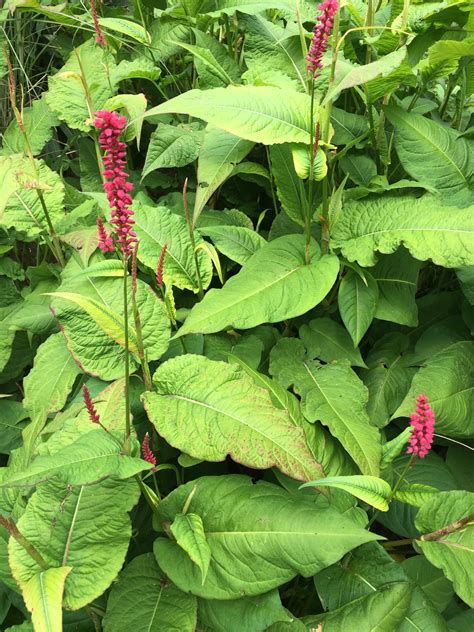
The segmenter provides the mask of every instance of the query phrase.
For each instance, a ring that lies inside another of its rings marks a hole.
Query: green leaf
[[[125,109],[128,114],[129,121],[124,133],[124,140],[128,143],[136,138],[137,142],[137,148],[140,148],[140,142],[143,119],[143,115],[147,106],[147,100],[144,94],[122,94],[109,98],[104,105],[104,109],[111,111]]]
[[[123,280],[119,278],[92,278],[86,274],[68,278],[60,288],[79,290],[70,294],[81,296],[81,303],[90,309],[90,314],[71,301],[55,298],[53,307],[67,340],[70,351],[83,370],[106,380],[117,379],[123,375],[124,348],[123,309]],[[149,286],[139,279],[137,283],[136,301],[141,318],[143,341],[149,361],[160,358],[168,347],[170,323],[163,304]],[[136,350],[136,332],[130,323],[130,349]],[[128,305],[129,314],[133,314],[131,299],[131,287],[129,278]],[[137,365],[138,359],[131,355],[131,368]]]
[[[183,514],[181,513],[176,515],[170,527],[171,532],[175,538],[178,545],[188,554],[191,559],[200,569],[202,576],[202,585],[205,582],[209,567],[211,556],[211,551],[207,542],[201,517],[197,514],[189,513]]]
[[[362,186],[368,186],[373,177],[377,176],[377,167],[374,160],[371,157],[364,154],[352,151],[347,153],[340,159],[339,163],[343,172],[348,175],[353,182]]]
[[[429,259],[439,265],[450,268],[474,264],[474,250],[470,247],[474,225],[472,209],[445,208],[436,198],[426,194],[420,198],[387,195],[382,197],[370,197],[357,201],[350,201],[345,204],[344,212],[333,227],[331,243],[332,248],[339,248],[350,261],[356,261],[362,266],[371,266],[376,263],[375,250],[388,254],[394,252],[401,243],[410,251],[413,257],[422,261]]]
[[[237,366],[211,360],[204,357],[187,354],[168,361],[158,368],[152,379],[158,393],[148,392],[142,396],[149,417],[159,433],[173,446],[195,458],[216,462],[225,460],[228,454],[236,461],[253,468],[262,469],[275,466],[293,478],[308,480],[321,475],[321,466],[314,459],[306,444],[303,429],[294,425],[285,411],[274,406],[267,390],[259,387]]]
[[[199,291],[195,257],[189,232],[185,219],[163,206],[153,207],[140,204],[135,206],[135,227],[140,244],[137,255],[139,260],[155,272],[164,245],[167,244],[167,249],[164,261],[163,276],[166,284],[171,284],[181,289],[189,289],[196,293]],[[212,262],[210,256],[202,250],[198,250],[197,257],[201,279],[204,288],[208,287],[212,278]],[[195,238],[195,244],[199,247],[203,240],[196,233]]]
[[[237,84],[241,83],[241,71],[237,62],[230,53],[226,46],[211,35],[195,28],[193,31],[200,55],[196,53],[194,61],[199,78],[199,85],[204,88],[224,87],[231,83]],[[205,60],[203,50],[209,51],[210,56]]]
[[[159,124],[157,128],[151,135],[144,166],[142,174],[142,180],[151,172],[159,169],[182,167],[187,165],[195,160],[199,153],[202,137],[201,131],[188,126],[176,126]]]
[[[453,583],[456,592],[470,607],[474,607],[474,591],[471,579],[474,571],[474,535],[473,512],[474,494],[462,491],[453,491],[448,493],[444,492],[435,495],[422,506],[416,518],[416,527],[425,534],[418,541],[420,548],[431,563],[438,568],[442,569],[445,574]],[[434,536],[425,535],[439,530],[445,530]],[[458,525],[456,521],[462,521],[469,517],[470,521]]]
[[[195,225],[205,205],[220,186],[231,176],[234,169],[253,148],[253,143],[238,137],[214,126],[208,126],[205,132],[203,142],[199,152],[196,195],[193,216],[193,221]]]
[[[361,367],[366,367],[359,350],[354,348],[348,332],[337,322],[327,317],[312,320],[306,325],[302,325],[299,331],[300,337],[303,341],[308,351],[308,355],[311,359],[318,358],[325,362],[342,361],[349,361],[351,365]]]
[[[409,606],[412,589],[409,582],[384,586],[380,590],[351,602],[339,609],[326,614],[314,617],[311,622],[315,627],[317,623],[322,623],[324,629],[333,632],[385,632],[389,630],[397,630],[399,625],[403,622]]]
[[[410,579],[417,583],[439,612],[442,613],[450,603],[453,596],[453,588],[451,582],[444,576],[443,572],[434,566],[422,555],[417,555],[412,557],[405,559],[402,564],[403,571],[407,574]]]
[[[200,571],[174,541],[159,537],[154,544],[155,556],[163,571],[183,590],[207,599],[235,599],[264,593],[290,580],[298,574],[308,577],[342,557],[348,550],[377,537],[338,512],[323,505],[315,511],[314,498],[307,500],[302,495],[293,495],[279,487],[265,482],[253,483],[249,477],[237,476],[207,476],[181,486],[163,500],[159,508],[160,522],[172,521],[188,498],[190,511],[201,516],[212,555],[206,582],[202,586]]]
[[[422,264],[414,258],[403,248],[399,248],[396,252],[390,255],[381,256],[376,266],[370,270],[378,285],[379,295],[375,316],[376,318],[409,326],[416,326],[418,322],[418,310],[416,302],[416,296],[419,272]]]
[[[202,599],[198,600],[199,621],[204,625],[206,630],[211,630],[215,632],[255,632],[255,630],[265,630],[274,623],[280,621],[291,621],[291,618],[282,605],[277,589],[261,595],[228,601]]]
[[[230,259],[242,265],[251,258],[253,254],[267,243],[265,239],[252,229],[240,226],[211,226],[204,228],[200,228],[199,232],[203,235],[211,238],[215,246],[219,251]]]
[[[323,366],[316,362],[307,358],[303,343],[295,339],[284,339],[275,346],[270,355],[270,373],[276,377],[284,387],[293,385],[302,399],[302,411],[308,421],[313,422],[317,420],[329,428],[332,435],[337,438],[364,474],[378,476],[381,451],[379,431],[370,424],[365,407],[367,400],[367,391],[362,382],[347,364],[328,364]]]
[[[370,505],[381,511],[387,511],[389,507],[388,502],[391,492],[390,485],[382,479],[372,476],[367,476],[356,475],[352,476],[342,476],[326,478],[303,484],[301,487],[307,487],[311,486],[318,487],[326,487],[342,489]]]
[[[41,152],[44,146],[53,136],[53,129],[59,122],[56,115],[51,111],[43,97],[33,101],[31,106],[24,108],[22,113],[23,123],[31,152],[36,156]],[[20,130],[17,121],[13,120],[6,129],[3,135],[3,147],[8,150],[8,153],[26,153],[25,143],[23,134]]]
[[[68,489],[63,483],[51,482],[41,486],[30,498],[26,510],[17,523],[18,529],[35,547],[51,567],[69,566],[73,569],[66,579],[64,597],[64,608],[76,610],[85,606],[100,596],[113,582],[124,562],[131,535],[131,525],[128,513],[139,499],[139,489],[135,480],[117,481],[110,478],[91,486]],[[15,580],[22,587],[41,570],[27,552],[12,538],[9,544],[9,561]],[[87,542],[87,551],[94,551],[93,555],[85,555],[84,542]]]
[[[355,347],[357,347],[370,326],[375,315],[377,307],[379,292],[378,286],[372,275],[367,272],[363,272],[363,278],[355,271],[350,269],[342,280],[339,288],[338,299],[338,304],[341,317],[353,341]]]
[[[150,41],[150,36],[143,26],[134,22],[120,18],[104,17],[99,17],[99,23],[101,27],[105,28],[105,31],[110,30],[127,36],[143,44],[148,44]]]
[[[204,47],[180,42],[182,43],[177,43],[178,45],[191,53],[205,66],[207,70],[217,81],[217,86],[226,86],[234,83],[232,79],[221,65],[214,55],[212,51]]]
[[[392,105],[385,108],[385,113],[395,130],[395,147],[400,160],[405,170],[415,179],[433,186],[441,193],[444,201],[451,205],[466,206],[472,203],[472,150],[467,139],[451,128],[412,112],[408,113],[397,107]]]
[[[306,196],[303,183],[296,173],[293,160],[291,149],[288,144],[282,144],[280,145],[272,145],[270,149],[270,156],[272,169],[272,173],[275,183],[278,197],[282,206],[288,217],[298,224],[304,226],[305,220]]]
[[[139,78],[148,79],[153,81],[159,78],[161,73],[161,69],[152,62],[148,57],[141,56],[130,60],[124,59],[116,66],[112,68],[110,72],[112,85],[116,85],[120,82],[129,79]]]
[[[434,494],[440,493],[437,488],[427,485],[416,483],[408,484],[401,485],[399,489],[394,494],[394,499],[416,507],[420,507]]]
[[[37,190],[41,191],[50,218],[53,225],[64,217],[64,185],[59,175],[53,171],[41,160],[34,160],[34,166],[26,156],[16,154],[11,156],[0,157],[0,181],[4,178],[2,186],[2,198],[0,202],[0,225],[27,233],[29,237],[34,237],[40,234],[49,232],[47,222],[42,204],[38,197]]]
[[[392,418],[404,416],[408,417],[416,408],[416,398],[421,392],[426,395],[435,413],[436,420],[435,431],[449,436],[460,437],[470,437],[474,436],[472,361],[474,342],[457,342],[437,353],[427,360],[425,364],[414,376],[409,392]]]
[[[48,106],[56,113],[60,120],[66,122],[69,127],[86,132],[90,129],[92,121],[89,122],[91,116],[86,99],[84,86],[81,77],[81,65],[85,73],[85,79],[89,89],[93,112],[102,108],[107,99],[113,95],[108,74],[115,66],[114,58],[110,53],[95,44],[94,38],[90,38],[87,42],[75,48],[65,65],[55,74],[49,76],[48,81],[49,89],[45,96]],[[82,62],[79,66],[77,55]]]
[[[23,382],[25,396],[23,404],[32,417],[45,416],[50,413],[59,411],[64,405],[76,379],[80,372],[79,368],[68,350],[65,339],[61,332],[49,337],[37,350],[33,367]]]
[[[231,15],[237,11],[252,15],[270,9],[289,9],[294,7],[293,3],[288,0],[218,0],[212,2],[213,8],[206,13],[212,17],[217,17],[223,14]]]
[[[1,398],[3,399],[0,402],[0,453],[7,454],[13,449],[18,447],[21,443],[22,421],[28,417],[28,413],[19,402]]]
[[[228,281],[221,290],[213,289],[209,291],[203,301],[195,306],[179,331],[179,335],[190,333],[212,333],[228,328],[247,329],[266,322],[277,322],[303,314],[323,300],[335,282],[339,269],[339,263],[337,257],[328,255],[320,256],[319,248],[314,241],[311,245],[311,264],[305,264],[305,238],[301,235],[288,235],[271,241],[258,250],[244,265],[239,273]]]
[[[336,69],[335,82],[328,90],[322,105],[335,101],[337,96],[344,90],[360,85],[364,84],[378,77],[385,77],[401,65],[405,58],[407,50],[403,45],[400,49],[364,66],[354,66],[350,64],[336,64]]]
[[[134,558],[120,574],[110,593],[107,604],[107,610],[103,620],[104,632],[128,632],[132,627],[135,632],[194,632],[196,625],[196,617],[197,609],[196,598],[192,595],[182,592],[175,586],[161,573],[152,553],[148,553]]]
[[[182,113],[203,120],[230,133],[250,141],[263,143],[268,145],[289,142],[304,143],[309,144],[310,140],[309,122],[310,98],[307,94],[271,87],[239,86],[240,87],[217,88],[203,91],[191,90],[149,110],[144,117],[170,113]]]
[[[32,621],[34,626],[35,632],[60,632],[63,630],[62,623],[62,600],[65,581],[72,569],[69,565],[57,568],[50,568],[44,571],[40,571],[29,580],[25,585],[23,589],[23,594],[27,608],[32,614]]]
[[[36,457],[26,470],[14,473],[0,483],[0,487],[21,487],[37,485],[51,479],[57,478],[71,485],[87,485],[98,481],[108,476],[113,476],[121,480],[131,477],[140,472],[152,468],[151,464],[139,459],[122,454],[120,444],[116,437],[100,428],[91,431],[52,455],[43,455]]]

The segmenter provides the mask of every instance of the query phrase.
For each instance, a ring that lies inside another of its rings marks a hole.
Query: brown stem
[[[8,532],[26,551],[38,565],[43,570],[48,570],[49,566],[48,564],[30,541],[20,532],[12,519],[0,515],[0,523]]]
[[[418,539],[421,541],[433,541],[437,540],[441,537],[452,533],[457,531],[461,529],[465,526],[470,522],[474,521],[474,514],[470,514],[470,515],[464,518],[458,520],[453,523],[435,531],[421,536]]]

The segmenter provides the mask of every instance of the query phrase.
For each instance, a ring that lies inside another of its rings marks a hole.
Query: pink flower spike
[[[95,0],[91,0],[91,8],[94,27],[96,34],[95,40],[98,45],[102,46],[106,46],[106,42],[100,26],[98,15],[97,8]]]
[[[112,236],[108,235],[103,224],[102,220],[99,216],[97,219],[98,236],[99,238],[98,244],[99,248],[105,253],[114,251],[114,244]]]
[[[326,0],[318,7],[322,13],[317,18],[313,31],[313,35],[311,44],[307,59],[308,64],[307,68],[314,78],[318,77],[322,68],[322,57],[327,48],[328,39],[331,33],[335,15],[339,7],[337,0]]]
[[[409,442],[409,446],[407,449],[407,453],[423,458],[428,454],[431,448],[433,441],[435,421],[435,416],[426,396],[421,393],[417,398],[417,402],[416,411],[410,415],[411,435]]]
[[[158,263],[157,267],[156,276],[157,283],[160,290],[163,286],[163,275],[164,261],[168,246],[166,242],[162,249]]]
[[[131,254],[133,244],[137,243],[136,234],[133,229],[134,222],[133,218],[133,212],[130,207],[132,200],[130,193],[134,187],[127,179],[129,174],[123,170],[126,164],[126,144],[119,139],[126,125],[126,118],[108,110],[100,110],[95,113],[94,126],[100,130],[99,143],[105,153],[103,157],[104,170],[103,175],[106,180],[104,187],[111,210],[111,223],[115,228],[118,243],[125,257]]]
[[[84,384],[82,388],[83,392],[83,400],[89,415],[89,417],[92,423],[100,423],[100,417],[92,401],[91,395],[89,390],[87,386]]]
[[[150,438],[148,432],[147,432],[144,437],[141,448],[143,457],[144,460],[153,465],[156,466],[157,460],[150,448]],[[156,471],[154,467],[150,470],[153,472]]]

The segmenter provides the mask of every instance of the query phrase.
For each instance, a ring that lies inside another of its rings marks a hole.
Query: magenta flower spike
[[[96,2],[95,0],[91,0],[91,9],[94,26],[96,36],[95,40],[98,45],[102,46],[106,45],[105,39],[100,26],[98,15]]]
[[[92,423],[100,423],[100,417],[92,401],[91,395],[89,390],[87,386],[84,384],[82,388],[83,392],[83,399],[84,403],[89,415],[89,417]]]
[[[313,31],[313,35],[309,52],[306,59],[308,63],[307,68],[314,78],[318,77],[322,68],[322,57],[327,48],[328,41],[333,25],[335,15],[339,7],[337,0],[325,0],[318,8],[322,13],[317,18]]]
[[[153,465],[156,466],[157,460],[150,448],[150,438],[148,432],[147,432],[144,437],[141,448],[143,457],[144,460]],[[150,471],[155,471],[154,468]]]
[[[156,280],[159,288],[162,289],[164,281],[163,276],[164,265],[164,261],[168,246],[166,242],[162,249],[159,259],[156,272]]]
[[[103,162],[105,168],[103,173],[105,180],[104,187],[111,210],[111,223],[114,227],[118,243],[125,257],[131,254],[133,244],[137,242],[136,235],[133,229],[134,222],[133,217],[133,212],[130,207],[132,199],[130,194],[134,187],[128,180],[129,174],[125,171],[126,159],[126,144],[119,139],[126,125],[126,118],[116,113],[105,110],[100,110],[95,113],[94,126],[100,130],[99,143],[104,151]]]
[[[99,216],[97,219],[98,239],[99,237],[98,245],[100,249],[104,252],[112,252],[114,249],[114,245],[112,236],[107,234],[107,233],[102,220]]]
[[[407,453],[423,458],[428,454],[431,448],[433,441],[435,420],[435,416],[426,396],[421,393],[417,398],[417,402],[416,411],[410,415],[411,422],[410,422],[412,433],[409,442],[409,446],[407,449]]]

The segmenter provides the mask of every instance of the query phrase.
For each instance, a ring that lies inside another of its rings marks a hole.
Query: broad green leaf
[[[42,98],[34,100],[30,106],[23,109],[22,116],[28,143],[33,155],[39,155],[45,144],[53,137],[53,128],[60,123],[55,114],[51,111],[43,96]],[[24,135],[20,130],[17,123],[14,119],[6,129],[2,138],[4,150],[8,150],[8,153],[26,153]]]
[[[267,243],[263,237],[253,230],[240,226],[212,226],[205,228],[200,228],[199,232],[203,235],[211,238],[217,250],[232,260],[242,265],[251,258],[254,253]]]
[[[188,554],[191,559],[199,568],[202,574],[202,583],[204,584],[209,567],[211,555],[211,551],[207,542],[201,517],[197,514],[189,513],[183,514],[181,513],[176,515],[170,527],[170,530],[179,546]]]
[[[379,294],[375,316],[376,318],[409,326],[416,326],[418,322],[418,309],[415,301],[417,289],[419,272],[422,264],[414,258],[403,247],[390,255],[380,256],[377,264],[370,271],[377,283]]]
[[[123,280],[119,278],[91,278],[86,273],[66,279],[60,289],[73,290],[72,294],[78,294],[83,297],[80,301],[92,307],[91,313],[98,316],[97,323],[88,313],[71,301],[55,298],[53,302],[53,307],[67,340],[70,351],[83,370],[106,380],[117,379],[123,375],[124,343],[123,317]],[[141,318],[143,341],[149,361],[160,358],[168,347],[170,323],[163,304],[148,285],[138,278],[136,299]],[[136,334],[134,330],[133,317],[129,323],[131,349],[136,349]],[[128,296],[129,300],[129,315],[133,314],[131,299],[131,287],[129,278]],[[136,367],[138,360],[132,354],[131,359],[132,368]]]
[[[180,591],[161,573],[152,553],[148,553],[134,558],[120,574],[109,595],[106,613],[103,620],[104,632],[129,632],[131,628],[136,632],[194,632],[196,624],[197,603],[194,596]]]
[[[368,543],[354,550],[345,560],[322,571],[315,576],[315,583],[318,594],[326,610],[332,611],[354,602],[372,594],[387,586],[406,584],[410,577],[402,566],[398,563],[377,543]],[[399,626],[386,628],[398,632],[417,632],[426,630],[432,632],[447,632],[447,626],[432,604],[419,587],[411,584],[411,599],[405,615]],[[359,619],[355,619],[354,623],[358,623]],[[379,632],[385,632],[383,627]]]
[[[146,44],[150,42],[150,36],[143,26],[134,22],[120,18],[106,17],[99,17],[99,25],[104,28],[106,33],[108,30],[122,34],[141,43]]]
[[[352,476],[344,476],[332,477],[321,479],[304,484],[302,487],[307,487],[311,486],[318,487],[328,487],[341,489],[353,495],[368,504],[382,511],[387,511],[389,506],[387,501],[391,493],[390,485],[382,479],[372,476],[365,476],[356,475]]]
[[[395,128],[395,147],[400,160],[404,168],[413,178],[434,186],[441,194],[445,202],[451,205],[466,206],[472,203],[472,173],[473,169],[472,158],[472,150],[467,139],[460,137],[458,132],[435,121],[414,113],[409,113],[396,106],[390,105],[385,110],[386,116]]]
[[[474,264],[474,250],[472,246],[472,237],[474,230],[474,215],[471,209],[448,208],[440,203],[437,198],[427,195],[417,198],[409,196],[370,197],[357,201],[350,201],[345,204],[344,211],[337,223],[333,226],[331,244],[333,249],[338,248],[351,261],[356,261],[362,266],[370,266],[376,264],[375,251],[390,254],[403,244],[415,258],[423,261],[430,259],[437,264],[448,268]]]
[[[286,387],[293,385],[302,399],[302,411],[308,421],[313,422],[317,420],[329,428],[332,435],[339,440],[345,449],[364,474],[378,476],[381,451],[379,431],[371,425],[365,408],[367,401],[367,390],[353,370],[346,364],[328,364],[323,366],[316,362],[307,358],[303,343],[294,339],[284,339],[278,343],[272,351],[270,359],[270,372]]]
[[[416,408],[416,398],[421,392],[426,395],[435,413],[436,419],[435,432],[456,437],[467,437],[474,436],[473,413],[473,369],[472,362],[474,343],[465,341],[454,343],[428,359],[422,368],[415,374],[409,391],[404,400],[394,414],[393,418],[404,416],[408,417]]]
[[[331,111],[331,123],[334,129],[334,135],[331,139],[331,142],[338,145],[352,143],[352,142],[368,133],[368,121],[364,116],[349,112],[339,108],[333,107]]]
[[[439,490],[434,487],[417,483],[413,483],[411,484],[402,484],[394,494],[394,499],[416,507],[420,507],[434,494],[439,493]]]
[[[341,317],[353,341],[355,347],[357,347],[370,326],[375,315],[379,294],[379,290],[376,282],[371,274],[367,272],[363,272],[363,280],[357,272],[350,269],[344,277],[340,284],[338,296],[338,304]]]
[[[69,566],[73,569],[66,579],[64,597],[64,608],[76,610],[85,606],[98,597],[110,586],[123,564],[131,535],[131,525],[128,513],[138,501],[139,489],[135,480],[117,481],[109,478],[93,486],[68,488],[62,483],[50,482],[42,486],[31,496],[25,512],[17,523],[18,529],[37,549],[51,567]],[[11,569],[18,584],[22,587],[40,570],[37,564],[15,540],[9,542],[9,557]],[[84,555],[84,541],[90,550],[94,550],[94,556]]]
[[[312,152],[311,148],[303,144],[292,144],[291,148],[294,165],[297,175],[301,179],[306,180],[310,178],[311,170],[311,162]],[[319,147],[315,156],[314,155],[313,170],[313,179],[316,181],[321,181],[326,177],[328,168],[326,155],[323,149]]]
[[[135,57],[130,60],[126,59],[122,60],[119,64],[111,69],[110,73],[112,85],[116,85],[120,82],[129,79],[140,78],[152,80],[152,81],[158,79],[161,73],[160,68],[154,64],[152,60],[147,57],[142,56],[140,57]]]
[[[310,143],[309,119],[310,109],[310,99],[308,95],[286,89],[267,87],[243,86],[239,87],[218,88],[202,91],[193,89],[147,111],[144,117],[173,113],[179,113],[202,119],[213,125],[244,139],[269,145],[288,142]]]
[[[116,437],[100,428],[91,431],[52,455],[41,455],[35,458],[29,467],[25,471],[16,472],[11,476],[7,477],[0,483],[0,487],[17,487],[34,486],[49,480],[57,478],[71,485],[87,485],[98,481],[108,476],[113,476],[119,479],[129,478],[142,471],[150,469],[151,465],[143,460],[122,454],[120,444]]]
[[[151,135],[144,166],[142,174],[142,180],[151,172],[159,169],[182,167],[187,165],[192,162],[197,158],[202,139],[202,133],[190,126],[175,126],[163,124],[159,124],[157,128]]]
[[[471,305],[474,305],[474,269],[470,266],[466,266],[468,267],[463,267],[456,270],[456,273],[464,294]]]
[[[95,44],[94,38],[90,38],[87,42],[75,48],[65,65],[55,74],[49,76],[48,83],[49,89],[46,95],[46,101],[51,110],[56,113],[59,119],[67,123],[69,127],[85,132],[89,131],[92,122],[90,120],[94,112],[102,108],[107,99],[113,95],[108,74],[115,66],[114,58],[109,52]],[[92,103],[92,113],[88,107],[83,80],[87,83]],[[81,65],[85,73],[85,78],[81,78]],[[77,61],[79,56],[81,64]]]
[[[252,149],[254,145],[250,140],[245,140],[214,126],[208,126],[205,132],[203,142],[199,152],[197,176],[198,180],[193,215],[193,221],[195,225],[205,205],[220,186],[231,176],[234,169]]]
[[[281,340],[272,351],[270,358],[270,372],[286,387],[292,385],[301,397],[303,414],[309,422],[319,421],[328,428],[332,435],[338,439],[363,473],[375,476],[379,474],[379,466],[381,451],[379,431],[371,425],[365,407],[367,400],[367,389],[351,368],[345,364],[327,364],[323,366],[307,357],[301,340]]]
[[[344,90],[364,84],[378,77],[385,77],[398,67],[404,61],[406,54],[406,47],[402,46],[400,49],[364,66],[353,66],[346,63],[343,65],[336,64],[336,69],[335,82],[328,90],[323,103],[334,102],[339,94]]]
[[[351,602],[339,609],[320,616],[312,617],[311,624],[315,627],[319,622],[327,632],[388,632],[388,630],[397,630],[399,625],[404,621],[410,602],[412,588],[409,582],[385,586],[369,595],[360,598]]]
[[[64,405],[76,379],[81,371],[68,350],[64,336],[60,333],[56,333],[48,338],[37,350],[33,367],[24,380],[23,384],[25,396],[23,404],[32,417],[40,416],[60,410]]]
[[[57,568],[50,568],[44,571],[40,571],[29,580],[25,585],[23,589],[23,594],[27,608],[32,614],[32,621],[34,626],[35,632],[62,632],[63,628],[62,623],[62,600],[65,581],[72,569],[70,566],[64,566]]]
[[[409,358],[406,359],[407,350],[409,343],[408,339],[402,334],[394,332],[384,336],[374,344],[366,360],[369,370],[363,372],[361,376],[369,392],[369,399],[367,405],[367,410],[373,425],[382,428],[388,424],[392,415],[401,403],[409,390],[414,369],[409,368]]]
[[[18,447],[21,443],[21,436],[22,426],[21,422],[28,417],[28,413],[24,408],[20,402],[2,398],[0,402],[0,453],[7,454],[13,449]]]
[[[270,156],[272,168],[272,174],[276,187],[278,197],[282,206],[288,217],[298,224],[304,227],[307,203],[305,191],[303,183],[296,173],[293,160],[291,149],[288,144],[272,145],[270,151]]]
[[[185,219],[164,206],[153,207],[141,204],[135,206],[135,227],[139,240],[138,259],[155,272],[164,245],[168,244],[164,262],[163,275],[165,283],[173,285],[181,289],[189,289],[197,294],[199,288],[194,253],[188,227]],[[212,278],[212,264],[210,256],[202,250],[198,250],[196,254],[202,283],[204,288],[208,287]],[[195,238],[195,243],[198,247],[203,241],[196,233]]]
[[[430,562],[435,566],[442,569],[445,574],[453,583],[456,592],[470,607],[474,607],[474,591],[471,579],[474,569],[474,518],[473,514],[474,500],[474,494],[462,491],[453,491],[448,493],[444,492],[435,495],[421,507],[416,519],[416,526],[424,534],[418,541],[419,546]],[[434,535],[426,535],[438,531],[442,531]]]
[[[232,79],[221,65],[214,55],[212,51],[206,48],[199,46],[180,42],[178,45],[188,51],[205,66],[207,70],[217,81],[217,86],[226,86],[234,83]]]
[[[154,553],[162,569],[179,588],[207,599],[235,599],[264,593],[290,580],[298,574],[308,577],[342,557],[346,552],[363,543],[377,539],[376,535],[370,533],[333,509],[323,506],[315,510],[314,500],[307,500],[302,496],[294,496],[280,487],[264,482],[253,484],[249,477],[237,476],[207,476],[181,486],[163,500],[159,508],[160,522],[172,521],[188,499],[190,512],[201,515],[205,532],[212,554],[207,579],[202,586],[200,571],[176,543],[165,538],[155,540]]]
[[[339,163],[343,172],[355,183],[362,186],[368,186],[370,182],[377,174],[377,167],[375,161],[370,156],[357,152],[353,151],[347,153],[340,159]]]
[[[422,555],[418,555],[405,559],[402,564],[402,568],[409,578],[419,585],[423,591],[440,613],[444,611],[451,601],[454,592],[451,582],[447,579],[442,571],[434,566]]]
[[[213,7],[206,12],[212,17],[217,17],[223,14],[230,15],[238,11],[252,15],[270,9],[280,9],[285,10],[294,9],[295,5],[291,0],[217,0],[209,4]]]
[[[312,240],[311,247],[311,263],[305,264],[305,238],[301,235],[289,235],[271,241],[257,251],[244,265],[239,273],[228,281],[221,290],[213,289],[209,291],[203,301],[195,306],[179,331],[180,335],[191,333],[212,333],[228,328],[248,329],[266,322],[277,322],[303,314],[322,301],[335,282],[339,269],[339,262],[335,256],[327,255],[320,256],[319,247]]]
[[[306,444],[303,429],[294,425],[286,412],[274,406],[268,391],[258,386],[237,366],[211,360],[204,357],[187,354],[168,361],[158,368],[152,378],[157,392],[146,392],[143,397],[148,416],[158,431],[169,443],[192,457],[212,461],[223,461],[228,454],[236,461],[253,468],[262,469],[275,466],[293,478],[307,480],[321,475],[321,466],[314,459]]]
[[[29,237],[34,237],[40,234],[49,232],[47,222],[42,204],[38,196],[37,189],[41,192],[51,220],[54,226],[64,215],[64,185],[59,175],[53,171],[41,160],[34,160],[34,166],[26,156],[16,154],[11,156],[0,157],[0,182],[4,178],[2,186],[2,198],[0,202],[0,225],[27,233]]]
[[[303,341],[308,351],[308,355],[311,359],[318,358],[324,362],[343,361],[349,361],[352,366],[365,367],[365,364],[358,349],[354,349],[351,339],[347,331],[337,322],[327,317],[312,320],[306,325],[302,325],[299,331],[300,337]]]
[[[198,607],[199,621],[204,625],[206,630],[211,630],[215,632],[255,632],[255,630],[266,630],[269,626],[278,621],[291,621],[291,617],[282,606],[278,590],[274,590],[261,595],[228,601],[202,599],[198,599]]]
[[[241,71],[238,63],[230,53],[226,45],[220,42],[210,34],[195,28],[193,31],[196,43],[200,49],[199,53],[203,54],[203,50],[207,50],[212,56],[205,60],[204,56],[196,55],[194,61],[199,78],[199,86],[205,88],[224,87],[231,83],[237,84],[241,83]]]

